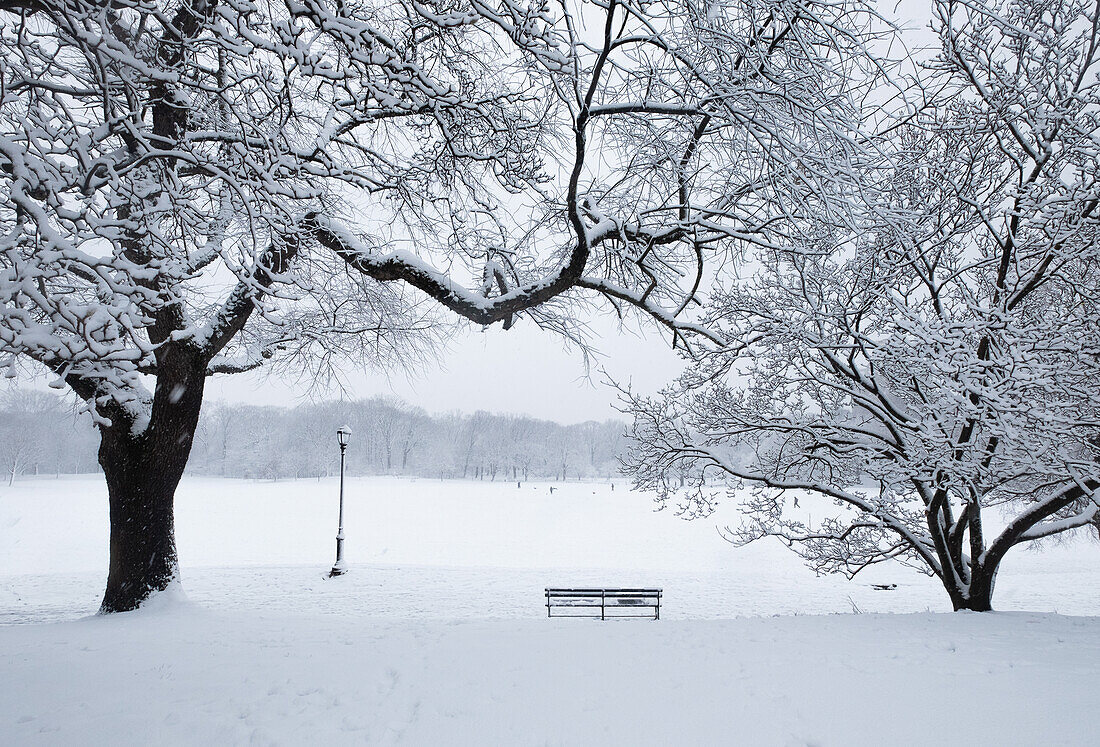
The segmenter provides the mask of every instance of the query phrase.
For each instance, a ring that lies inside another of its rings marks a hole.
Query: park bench
[[[545,588],[548,617],[553,617],[555,608],[560,610],[558,616],[579,617],[597,617],[604,621],[610,617],[650,617],[659,621],[662,588],[628,589],[599,588]]]

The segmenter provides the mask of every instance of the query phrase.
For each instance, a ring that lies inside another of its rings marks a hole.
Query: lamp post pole
[[[343,426],[338,429],[337,433],[340,450],[339,514],[338,531],[336,538],[336,560],[330,572],[329,577],[345,574],[347,570],[343,553],[344,538],[343,520],[345,459],[346,449],[351,432],[350,428]]]

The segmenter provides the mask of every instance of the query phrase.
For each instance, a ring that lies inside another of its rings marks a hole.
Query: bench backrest
[[[589,597],[602,598],[618,598],[631,597],[659,599],[662,594],[662,589],[656,588],[625,589],[621,588],[546,588],[546,594],[548,598],[585,598]]]

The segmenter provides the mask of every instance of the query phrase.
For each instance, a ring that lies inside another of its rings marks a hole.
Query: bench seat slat
[[[620,599],[607,599],[605,603],[609,606],[615,605],[620,606],[656,606],[656,600],[645,600],[633,598],[622,598]],[[579,599],[557,600],[554,602],[554,606],[600,606],[603,600],[596,598],[577,598]]]

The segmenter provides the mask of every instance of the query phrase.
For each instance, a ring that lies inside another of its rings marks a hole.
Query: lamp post
[[[344,540],[343,521],[345,457],[346,449],[352,430],[346,426],[341,426],[337,431],[338,442],[340,447],[340,475],[339,498],[339,513],[338,532],[336,536],[336,560],[330,572],[329,577],[345,574],[347,570],[343,555],[343,544]]]

